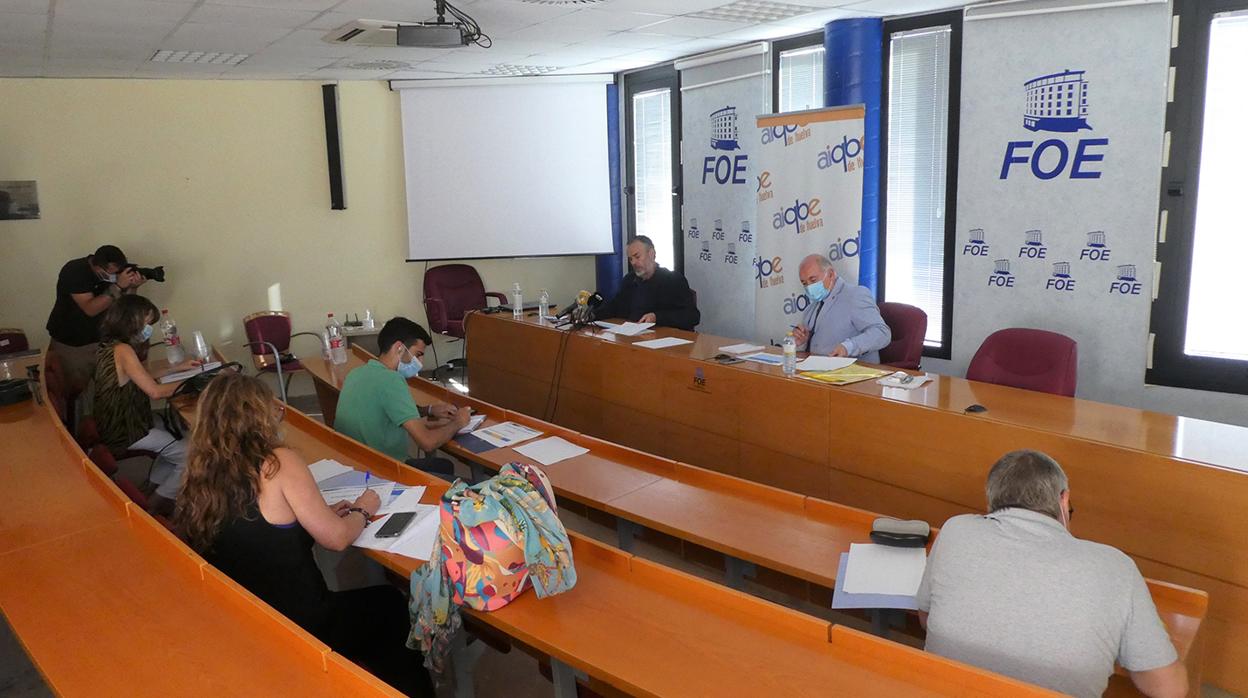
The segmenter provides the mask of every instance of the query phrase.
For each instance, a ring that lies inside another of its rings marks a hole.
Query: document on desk
[[[845,577],[844,590],[852,594],[916,595],[926,566],[926,548],[904,548],[873,544],[856,544],[851,544]]]
[[[687,344],[692,344],[691,340],[674,337],[666,337],[662,338],[632,343],[632,346],[654,349],[659,349]]]
[[[353,502],[361,496],[366,489],[375,492],[382,503],[388,502],[395,486],[395,482],[373,479],[366,486],[348,486],[324,488],[320,490],[326,504],[332,505],[342,501]]]
[[[542,464],[548,466],[564,460],[588,453],[589,449],[577,445],[558,437],[551,437],[529,443],[514,449],[519,453],[535,460]]]
[[[315,481],[319,483],[341,474],[353,471],[353,468],[342,464],[332,459],[323,459],[309,465],[309,469],[313,476]]]
[[[219,368],[222,364],[218,361],[212,361],[193,368],[178,372],[168,373],[157,379],[160,384],[167,384],[187,379],[199,374]]]
[[[621,324],[612,323],[604,321],[598,321],[594,324],[619,336],[636,336],[648,330],[653,327],[655,323],[626,322]]]
[[[746,343],[740,343],[731,345],[719,347],[718,352],[737,355],[750,354],[763,351],[765,347],[761,345],[754,345]]]
[[[761,352],[741,357],[746,360],[773,366],[779,366],[783,364],[783,356],[779,354]]]
[[[521,442],[540,436],[543,433],[512,422],[505,422],[485,428],[476,430],[471,434],[498,448],[503,448],[513,446]]]
[[[383,506],[378,510],[377,514],[381,515],[404,511],[415,511],[426,491],[426,486],[408,486],[404,489],[400,489],[401,486],[396,486],[392,492],[389,502],[383,500]]]
[[[377,538],[376,533],[380,531],[392,513],[373,521],[360,535],[353,544],[357,547],[374,550],[385,551],[421,560],[428,560],[431,556],[439,534],[440,515],[438,505],[421,505],[407,510],[416,512],[416,516],[408,525],[402,534],[394,538]]]
[[[840,556],[831,609],[898,609],[917,610],[917,599],[915,595],[855,594],[845,592],[844,586],[849,553],[844,551]]]
[[[796,367],[798,371],[829,371],[838,370],[852,365],[856,362],[856,358],[846,357],[836,357],[816,355],[811,355],[797,363]]]

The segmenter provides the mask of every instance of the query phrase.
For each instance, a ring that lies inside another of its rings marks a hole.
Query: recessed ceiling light
[[[363,61],[344,64],[344,68],[356,70],[406,70],[412,68],[414,64],[406,61],[388,60],[373,60],[369,61]]]
[[[760,23],[777,21],[817,11],[820,8],[767,0],[738,0],[737,2],[685,15],[689,17],[749,23]]]
[[[559,66],[522,65],[510,64],[498,64],[479,72],[487,75],[510,76],[526,76],[539,75],[559,70]]]
[[[149,62],[209,64],[222,65],[238,65],[249,57],[249,54],[178,50],[158,50],[149,58]]]

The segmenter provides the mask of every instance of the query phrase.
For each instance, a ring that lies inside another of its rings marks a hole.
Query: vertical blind
[[[673,215],[671,135],[671,92],[668,88],[634,94],[632,108],[634,149],[635,227],[637,235],[646,235],[654,242],[658,264],[669,269],[675,268],[675,255],[672,228]]]
[[[943,26],[893,34],[890,39],[887,163],[887,188],[885,284],[886,300],[920,307],[928,316],[926,344],[939,347],[942,343],[946,221],[945,216],[951,26]]]
[[[786,112],[820,108],[824,106],[824,66],[825,50],[821,45],[784,51],[780,54],[779,67],[779,112]]]

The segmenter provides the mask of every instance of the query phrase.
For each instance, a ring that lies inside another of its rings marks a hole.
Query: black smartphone
[[[391,538],[399,536],[409,524],[416,515],[416,512],[401,512],[390,515],[375,536],[377,538]]]

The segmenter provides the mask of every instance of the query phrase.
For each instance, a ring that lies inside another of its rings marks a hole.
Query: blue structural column
[[[622,234],[622,195],[620,157],[620,136],[619,85],[607,85],[607,120],[610,176],[609,177],[612,229],[613,253],[596,255],[596,289],[605,298],[611,298],[618,293],[622,278],[623,259],[621,242]]]
[[[858,18],[833,21],[827,24],[824,31],[825,57],[825,105],[832,106],[865,104],[863,194],[859,252],[859,283],[877,293],[880,166],[880,111],[882,95],[882,75],[883,21],[879,18]]]

